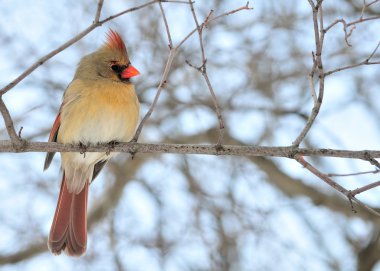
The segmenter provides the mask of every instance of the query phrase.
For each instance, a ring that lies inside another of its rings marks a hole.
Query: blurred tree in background
[[[380,219],[363,208],[352,210],[349,202],[293,160],[280,158],[161,154],[137,154],[132,161],[127,153],[118,155],[91,186],[89,205],[89,241],[86,255],[78,259],[52,255],[47,251],[46,240],[54,210],[59,186],[59,158],[54,159],[52,168],[42,173],[44,153],[0,153],[0,270],[66,270],[370,270],[380,270]],[[208,24],[203,33],[208,72],[226,125],[223,144],[278,146],[291,145],[304,126],[313,106],[308,76],[313,66],[312,52],[316,48],[311,10],[308,0],[259,0],[250,4],[255,10],[239,12]],[[44,64],[3,97],[12,115],[17,131],[22,126],[22,137],[35,141],[46,141],[64,90],[74,74],[75,66],[81,57],[101,45],[108,27],[117,30],[125,39],[132,61],[142,74],[135,82],[142,107],[142,114],[146,113],[156,93],[169,52],[166,32],[158,3],[115,19],[100,27]],[[75,35],[92,22],[97,6],[95,1],[3,1],[0,6],[1,15],[0,22],[0,85],[4,86],[38,59]],[[327,76],[325,83],[325,96],[318,118],[303,143],[304,148],[380,149],[379,69],[378,65],[363,65]],[[185,63],[202,64],[198,37],[194,34],[180,49],[154,112],[142,131],[139,142],[192,143],[216,143],[219,127],[210,93],[200,73]],[[325,27],[342,18],[349,22],[364,18],[375,18],[347,28],[346,38],[342,21],[333,26],[325,35],[323,57],[325,71],[360,63],[371,55],[380,40],[380,1],[375,1],[364,10],[362,0],[324,0],[323,12]],[[378,180],[378,174],[339,176],[333,174],[347,174],[365,171],[378,172],[370,163],[361,160],[313,157],[308,160],[349,190]],[[173,2],[163,4],[174,43],[180,42],[195,26],[189,4]],[[194,7],[201,23],[212,10],[217,15],[245,5],[244,1],[195,1]],[[137,1],[105,1],[102,12],[102,19],[143,2]],[[379,188],[375,188],[357,197],[376,210],[380,205]],[[1,119],[0,140],[9,139]]]

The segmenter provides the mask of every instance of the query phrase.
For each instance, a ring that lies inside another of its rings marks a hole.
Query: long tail
[[[77,194],[69,192],[66,184],[65,173],[63,176],[60,192],[56,209],[50,232],[48,243],[48,246],[52,253],[56,254],[60,254],[63,249],[69,256],[80,256],[86,251],[87,237],[87,209],[88,185],[88,179],[82,191]]]

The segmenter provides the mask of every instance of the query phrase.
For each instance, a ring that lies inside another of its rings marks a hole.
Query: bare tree
[[[379,1],[330,1],[326,0],[284,1],[263,1],[251,4],[243,2],[213,1],[202,3],[187,1],[152,1],[127,7],[101,0],[96,4],[80,6],[82,31],[64,29],[62,22],[51,22],[51,29],[40,33],[67,31],[66,36],[53,34],[49,51],[19,35],[11,36],[5,31],[1,38],[6,47],[6,55],[15,57],[9,63],[12,74],[3,76],[5,84],[0,91],[0,109],[4,122],[0,144],[2,169],[0,174],[4,206],[0,211],[1,228],[10,235],[0,239],[0,264],[29,265],[40,254],[44,262],[54,266],[58,261],[47,253],[45,238],[57,188],[47,181],[55,176],[52,170],[44,175],[36,168],[45,151],[80,151],[80,147],[45,142],[52,117],[46,116],[57,110],[59,99],[75,63],[66,59],[74,59],[96,47],[94,36],[103,24],[116,24],[127,36],[127,43],[145,73],[136,83],[144,114],[133,141],[119,144],[112,149],[107,145],[88,146],[87,151],[113,151],[130,153],[135,159],[120,155],[92,187],[89,227],[93,236],[102,236],[103,244],[89,244],[93,247],[79,264],[85,267],[115,270],[251,270],[306,269],[315,266],[331,270],[372,270],[379,259],[379,243],[377,222],[379,215],[377,195],[380,150],[370,145],[378,135],[380,111],[376,99],[379,39],[376,35],[380,19],[378,11]],[[46,8],[58,17],[57,7]],[[26,88],[35,98],[23,97]],[[73,10],[66,20],[73,21],[76,14]],[[11,181],[12,171],[17,171],[17,181]],[[5,13],[11,21],[16,12]],[[25,62],[27,52],[34,57]],[[16,55],[21,40],[23,47]],[[323,182],[328,184],[332,189],[326,189]],[[63,79],[58,74],[68,74]],[[21,191],[16,186],[27,187]],[[18,73],[14,80],[8,79]]]

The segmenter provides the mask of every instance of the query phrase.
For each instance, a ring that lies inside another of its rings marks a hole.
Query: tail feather
[[[59,254],[64,250],[68,255],[75,256],[79,256],[85,252],[87,240],[87,208],[88,180],[87,180],[82,191],[77,194],[68,192],[65,175],[64,173],[56,210],[51,228],[48,242],[48,246],[52,253]]]

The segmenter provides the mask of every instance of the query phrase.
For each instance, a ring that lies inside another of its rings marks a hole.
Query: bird
[[[139,119],[140,105],[134,86],[130,79],[141,73],[131,64],[125,44],[118,32],[109,29],[106,40],[103,45],[93,52],[83,57],[78,65],[73,79],[65,90],[60,108],[51,130],[48,141],[69,144],[77,144],[84,148],[90,144],[127,142],[132,139]],[[58,255],[63,251],[70,256],[80,256],[85,253],[87,246],[87,206],[89,185],[93,181],[109,160],[116,153],[104,152],[61,152],[61,168],[63,173],[58,200],[48,239],[48,248],[53,254]],[[48,169],[56,152],[48,152],[45,159],[44,170]]]

